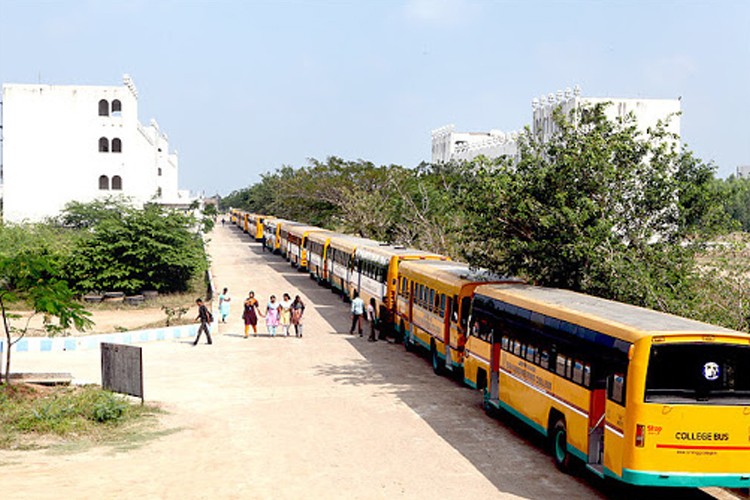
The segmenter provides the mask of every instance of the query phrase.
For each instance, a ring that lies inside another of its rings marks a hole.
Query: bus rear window
[[[652,346],[647,375],[645,397],[646,402],[666,403],[734,405],[750,405],[750,346],[725,344],[689,343],[679,344],[664,344]]]

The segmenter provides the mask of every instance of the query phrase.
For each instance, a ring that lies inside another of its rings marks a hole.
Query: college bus
[[[352,263],[347,282],[347,294],[351,298],[355,290],[367,305],[373,297],[376,303],[375,309],[379,311],[378,322],[393,326],[395,317],[399,266],[401,262],[416,260],[449,260],[448,257],[424,251],[396,246],[384,245],[358,246],[354,253]]]
[[[470,316],[469,333],[491,343],[491,376],[484,403],[488,410],[503,408],[549,438],[556,466],[565,471],[574,456],[582,460],[594,473],[637,485],[750,487],[750,335],[646,309],[563,290],[519,285],[487,285],[476,288]]]
[[[271,218],[267,218],[264,222],[264,226],[263,233],[265,237],[265,247],[273,253],[279,253],[281,244],[280,239],[280,232],[283,223],[287,223],[290,222],[283,219]]]
[[[333,292],[340,292],[344,300],[349,300],[347,284],[349,280],[349,276],[354,255],[357,248],[363,246],[379,246],[378,242],[373,240],[352,236],[343,235],[335,233],[331,235],[325,258],[325,264],[330,285]]]
[[[305,246],[307,254],[308,261],[307,265],[311,278],[316,280],[318,284],[325,286],[329,284],[328,269],[326,265],[326,256],[328,252],[331,238],[337,233],[325,231],[312,232],[308,235]]]
[[[257,214],[252,213],[247,215],[247,231],[249,235],[255,239],[255,241],[262,241],[263,237],[264,222],[267,217],[268,216]]]
[[[289,258],[292,266],[298,268],[299,271],[306,271],[308,264],[307,252],[306,247],[307,239],[311,233],[324,232],[326,233],[330,231],[314,226],[298,225],[300,226],[291,226],[288,233],[289,249]]]
[[[398,268],[398,293],[396,303],[396,315],[394,325],[398,333],[402,335],[405,347],[411,351],[416,344],[430,352],[433,370],[440,375],[446,370],[461,374],[466,384],[474,388],[484,389],[489,372],[490,344],[486,342],[476,342],[477,338],[472,338],[471,350],[466,349],[467,343],[466,329],[472,297],[476,288],[482,284],[495,283],[522,283],[521,279],[500,277],[482,269],[473,269],[464,263],[435,260],[403,261]]]

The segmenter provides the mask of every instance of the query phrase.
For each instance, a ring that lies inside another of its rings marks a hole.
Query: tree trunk
[[[6,360],[5,381],[6,385],[10,385],[10,375],[11,353],[11,336],[3,300],[2,296],[0,296],[0,309],[2,312],[2,318],[3,324],[6,340]]]

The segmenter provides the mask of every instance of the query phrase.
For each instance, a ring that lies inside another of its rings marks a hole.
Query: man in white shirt
[[[360,338],[363,336],[362,325],[362,317],[364,313],[364,302],[359,296],[358,292],[354,291],[352,300],[351,305],[352,323],[349,334],[354,334],[355,325],[357,327]]]

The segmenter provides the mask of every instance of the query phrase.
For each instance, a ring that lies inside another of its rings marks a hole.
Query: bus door
[[[452,300],[450,296],[444,295],[446,301],[444,310],[443,325],[443,340],[445,348],[445,357],[446,367],[449,371],[453,369],[451,346],[451,310]]]
[[[485,397],[487,401],[494,404],[494,406],[499,408],[499,371],[501,351],[501,340],[502,336],[499,329],[493,329],[492,336],[492,341],[490,357],[490,369],[488,389]]]
[[[589,411],[588,434],[588,465],[595,466],[601,467],[603,462],[604,435],[606,411],[606,385],[593,377],[590,364],[586,363],[583,368],[584,376],[584,380],[590,380],[592,389],[590,395]]]

